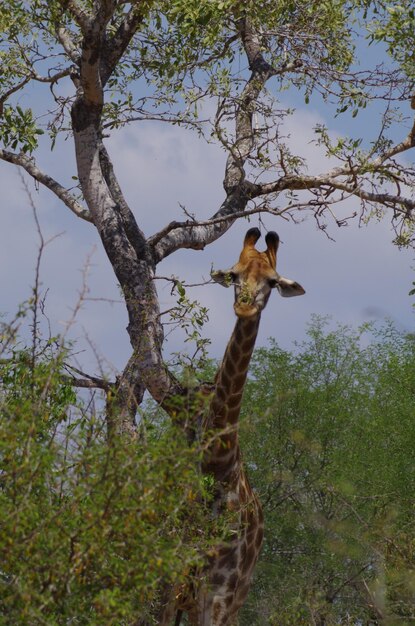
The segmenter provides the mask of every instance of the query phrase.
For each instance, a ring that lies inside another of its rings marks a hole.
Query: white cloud
[[[409,329],[413,322],[411,301],[407,294],[413,279],[411,253],[398,251],[391,243],[392,235],[387,223],[375,224],[360,230],[354,225],[338,230],[333,226],[330,231],[337,243],[330,242],[311,219],[299,225],[266,217],[264,221],[268,228],[279,231],[283,243],[280,250],[279,272],[302,283],[308,293],[302,298],[283,299],[274,293],[263,316],[259,344],[272,335],[287,349],[293,340],[303,338],[311,313],[331,314],[342,323],[361,323],[372,312],[379,311],[394,318],[403,327]],[[217,210],[223,198],[222,184],[225,156],[220,149],[200,141],[196,135],[178,128],[154,123],[144,123],[113,135],[107,143],[121,184],[140,225],[148,236],[172,220],[183,218],[179,202],[199,217],[206,218]],[[50,192],[32,190],[45,238],[65,230],[64,234],[46,248],[42,265],[43,288],[49,287],[47,310],[55,333],[69,317],[82,285],[81,271],[91,250],[96,246],[88,281],[91,297],[120,299],[115,277],[93,226],[75,218]],[[3,293],[1,309],[12,312],[19,303],[30,294],[38,243],[31,210],[14,167],[4,164],[0,168],[2,194],[0,214],[0,281]],[[122,368],[130,353],[123,305],[95,301],[85,303],[71,332],[72,337],[82,337],[85,328],[91,340],[116,368]],[[233,264],[238,257],[245,230],[259,221],[255,215],[249,223],[240,221],[218,241],[202,251],[183,250],[165,260],[159,267],[159,275],[179,275],[187,282],[199,282],[209,275],[211,265],[226,268]],[[210,321],[207,330],[212,339],[212,355],[221,356],[234,323],[232,291],[213,285],[195,289],[189,294],[210,309]],[[308,158],[314,171],[323,171],[328,165],[327,160],[310,141],[313,137],[312,126],[322,121],[321,114],[308,111],[299,112],[286,122],[293,148]],[[70,179],[73,158],[71,142],[61,142],[53,156],[42,154],[42,162],[52,168],[57,180]],[[87,351],[79,356],[80,362],[95,370],[94,356],[82,338],[79,345]],[[182,338],[169,337],[168,351],[182,348]],[[164,308],[171,303],[168,289],[160,291]]]
[[[115,168],[126,196],[144,231],[149,235],[166,225],[170,220],[187,219],[180,208],[179,203],[185,206],[188,211],[204,218],[209,216],[216,210],[223,197],[222,183],[224,170],[225,156],[222,150],[199,139],[195,133],[159,123],[143,122],[132,128],[123,130],[112,136],[108,143],[109,150],[114,159]]]

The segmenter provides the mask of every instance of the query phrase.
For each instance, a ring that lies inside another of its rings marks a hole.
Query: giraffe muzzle
[[[257,306],[253,303],[239,302],[234,303],[234,310],[237,317],[242,318],[248,318],[253,317],[259,314],[259,310]]]

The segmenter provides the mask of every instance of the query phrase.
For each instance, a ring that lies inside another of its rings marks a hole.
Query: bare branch
[[[14,164],[23,168],[36,180],[45,186],[64,202],[64,204],[77,216],[89,222],[93,221],[90,214],[76,199],[67,189],[51,177],[38,168],[34,159],[21,153],[17,154],[6,150],[0,149],[0,159]]]
[[[113,199],[116,203],[117,209],[121,216],[127,236],[136,253],[139,258],[145,254],[145,238],[143,233],[139,228],[133,214],[124,198],[107,151],[102,142],[99,148],[99,155],[102,172]]]
[[[58,26],[56,33],[58,38],[61,44],[69,58],[77,65],[79,65],[80,59],[80,52],[74,44],[70,32],[62,26]]]
[[[9,98],[9,96],[18,91],[22,88],[30,81],[31,77],[27,76],[21,81],[12,87],[3,94],[0,97],[0,116],[2,115],[4,102]]]
[[[4,102],[14,93],[15,93],[21,89],[29,82],[32,80],[39,82],[52,84],[56,82],[60,79],[66,76],[69,76],[71,72],[71,68],[66,68],[54,74],[47,76],[42,76],[37,73],[32,69],[30,69],[28,75],[21,81],[12,87],[0,96],[0,116],[3,109]]]
[[[50,76],[42,76],[35,72],[29,77],[37,82],[48,83],[52,83],[52,84],[56,82],[62,78],[70,75],[73,70],[70,66],[60,71],[55,74],[51,74]]]
[[[405,139],[388,150],[381,155],[372,163],[372,167],[376,168],[383,164],[387,160],[415,146],[415,118],[413,125],[410,131]]]
[[[415,201],[408,198],[387,193],[379,193],[367,191],[360,188],[354,188],[346,184],[336,183],[332,185],[337,189],[342,190],[363,200],[392,208],[399,213],[403,213],[406,218],[411,218],[415,207]]]
[[[187,248],[201,250],[210,243],[216,240],[221,236],[229,229],[236,219],[233,215],[243,213],[248,199],[242,194],[236,193],[230,195],[226,198],[218,212],[206,223],[199,224],[199,222],[173,222],[161,231],[148,240],[148,244],[153,248],[153,252],[156,263],[173,253],[176,249]]]
[[[132,115],[129,117],[126,116],[122,119],[108,121],[103,124],[103,130],[107,129],[120,128],[128,125],[133,122],[154,121],[170,124],[180,125],[187,128],[194,128],[199,130],[203,124],[209,123],[209,119],[200,119],[196,120],[188,119],[182,114],[178,114],[177,116],[168,116],[163,112],[159,115],[143,112],[142,115]]]
[[[324,189],[328,195],[335,190],[339,190],[367,201],[381,204],[391,207],[401,207],[407,216],[415,207],[415,201],[408,198],[387,193],[381,193],[373,191],[369,191],[362,188],[364,181],[363,179],[358,185],[337,178],[341,174],[333,174],[334,171],[316,176],[296,175],[290,175],[282,177],[277,181],[270,183],[259,184],[249,183],[250,192],[248,192],[251,199],[288,190],[295,191],[303,190]],[[356,176],[359,172],[347,170],[341,176],[353,175]]]
[[[161,241],[174,231],[181,229],[187,229],[191,231],[190,235],[193,235],[193,242],[188,235],[185,239],[185,245],[179,246],[196,249],[202,249],[202,241],[206,241],[206,245],[211,242],[207,238],[210,228],[216,225],[222,225],[227,222],[233,223],[237,219],[260,213],[268,213],[275,216],[281,216],[286,212],[293,209],[289,207],[280,210],[272,208],[268,206],[261,206],[252,209],[236,212],[226,215],[219,215],[220,212],[217,213],[218,217],[214,217],[205,221],[190,221],[182,222],[174,221],[169,224],[163,229],[154,235],[148,240],[148,244],[154,247],[157,260],[159,260],[159,250],[156,245],[162,242],[161,248],[166,252],[165,244],[166,243]],[[175,233],[175,238],[178,243],[180,237],[179,233]],[[172,249],[169,254],[174,251]]]
[[[36,362],[36,355],[38,343],[38,318],[40,299],[40,266],[46,243],[43,235],[38,216],[36,207],[29,189],[20,169],[19,172],[20,178],[32,209],[35,225],[39,240],[35,269],[35,276],[33,290],[33,294],[31,306],[32,316],[32,334],[31,357],[31,370],[33,375]]]
[[[60,0],[60,3],[63,9],[69,11],[83,32],[83,33],[87,32],[91,25],[92,19],[92,15],[87,11],[79,4],[77,0]]]
[[[415,146],[415,122],[412,129],[404,140],[391,147],[374,159],[355,164],[350,156],[345,165],[331,169],[327,172],[314,176],[310,176],[299,174],[287,174],[275,181],[268,183],[253,183],[245,181],[248,197],[252,199],[289,190],[294,191],[303,190],[324,189],[327,198],[334,190],[342,191],[368,202],[376,203],[403,213],[407,217],[411,217],[411,213],[415,208],[415,200],[402,196],[400,192],[400,179],[385,165],[388,161],[396,168],[400,167],[391,159],[395,156],[401,154]],[[381,176],[388,174],[389,178],[395,181],[398,193],[381,192],[375,186],[372,180],[377,174]],[[365,189],[366,184],[372,184],[373,190]]]
[[[105,391],[109,391],[114,383],[108,383],[105,381],[98,379],[93,380],[76,378],[71,376],[61,375],[60,377],[62,381],[67,383],[73,386],[81,388],[88,388],[90,389],[95,388],[99,388]]]
[[[64,368],[69,371],[70,369],[69,376],[61,375],[61,377],[64,381],[69,383],[75,386],[86,388],[99,388],[108,391],[115,387],[115,383],[99,378],[90,375],[85,373],[79,369],[69,364],[64,364]],[[81,376],[81,379],[75,377],[71,372],[73,372]]]
[[[103,67],[101,73],[101,77],[103,84],[105,84],[129,45],[136,31],[143,21],[145,16],[145,9],[143,2],[135,2],[118,28],[117,32],[109,39],[106,42],[103,51]]]

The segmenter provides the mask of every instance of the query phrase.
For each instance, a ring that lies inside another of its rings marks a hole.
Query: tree
[[[0,618],[1,624],[34,625],[75,623],[118,626],[137,623],[138,616],[145,617],[158,598],[160,580],[165,585],[184,582],[189,572],[201,566],[203,550],[209,550],[212,538],[220,535],[205,513],[210,496],[198,469],[201,452],[200,441],[191,447],[175,426],[168,425],[162,430],[148,426],[145,438],[131,442],[112,436],[109,445],[99,404],[92,395],[83,400],[74,394],[71,377],[61,375],[68,354],[58,338],[40,341],[34,332],[35,343],[26,348],[18,336],[19,326],[34,309],[21,310],[11,324],[0,323]],[[199,534],[203,523],[206,535]],[[187,516],[191,505],[192,517]]]
[[[119,379],[117,396],[121,407],[129,407],[124,426],[128,429],[145,388],[164,406],[170,396],[184,391],[164,365],[161,351],[163,334],[153,277],[158,263],[180,248],[200,249],[221,236],[237,218],[258,210],[294,218],[300,210],[310,209],[320,221],[333,205],[352,195],[361,199],[363,217],[372,205],[376,210],[391,209],[393,218],[403,229],[400,241],[411,236],[413,201],[404,195],[412,180],[413,170],[396,159],[413,146],[414,131],[396,144],[385,135],[398,112],[391,106],[411,97],[413,86],[412,66],[409,62],[411,39],[395,44],[404,28],[409,34],[413,12],[408,4],[391,11],[378,2],[368,6],[357,3],[283,3],[240,6],[238,2],[171,3],[168,8],[151,2],[3,2],[0,15],[5,44],[2,54],[2,159],[20,166],[59,197],[78,217],[94,222],[124,294],[129,317],[129,333],[134,353]],[[221,143],[228,154],[224,179],[225,200],[209,221],[173,222],[146,240],[134,215],[124,199],[104,143],[105,133],[114,132],[119,126],[149,117],[194,127]],[[317,91],[341,113],[354,107],[353,115],[373,100],[385,102],[381,131],[367,150],[360,139],[342,139],[334,143],[324,128],[316,128],[317,138],[339,164],[319,176],[306,175],[300,157],[291,154],[283,138],[283,124],[287,111],[277,110],[271,90],[294,88],[307,99]],[[48,115],[47,128],[52,141],[58,132],[71,132],[75,145],[81,199],[39,169],[33,157],[42,129],[30,110],[16,104],[17,96],[37,82],[46,84],[58,109]],[[355,38],[365,41],[387,41],[393,65],[353,73]],[[200,100],[216,101],[217,111],[209,126],[201,123],[194,114]],[[59,95],[59,82],[69,77],[74,85],[71,96]],[[248,66],[233,78],[233,68],[238,62]]]
[[[107,418],[110,437],[120,433],[135,439],[137,432],[135,417],[146,390],[171,415],[177,412],[177,398],[187,398],[190,386],[167,367],[163,358],[163,329],[154,277],[160,261],[182,248],[200,249],[221,237],[237,219],[258,211],[295,220],[305,211],[311,211],[323,230],[328,216],[341,226],[350,216],[340,212],[343,201],[353,196],[361,202],[361,218],[388,212],[396,227],[398,244],[411,243],[414,202],[410,193],[415,170],[402,159],[415,144],[415,131],[412,123],[406,137],[401,128],[407,123],[399,115],[399,106],[413,96],[414,78],[412,58],[414,13],[409,0],[392,9],[384,2],[304,2],[242,3],[231,0],[158,3],[154,1],[78,0],[29,1],[5,0],[0,9],[0,24],[3,35],[1,84],[2,139],[1,160],[16,164],[52,192],[77,216],[95,225],[123,293],[129,320],[128,330],[133,354],[107,395]],[[193,128],[210,141],[218,141],[227,153],[223,202],[209,220],[202,221],[190,216],[184,221],[173,221],[147,239],[140,228],[138,205],[133,211],[124,199],[104,137],[125,125],[149,118]],[[289,88],[306,101],[318,93],[334,113],[355,116],[368,105],[380,111],[379,132],[373,138],[331,138],[326,128],[316,128],[316,140],[334,162],[328,171],[317,175],[308,174],[301,156],[292,153],[284,136],[284,122],[289,111],[280,108],[276,94]],[[79,189],[72,192],[39,167],[33,155],[46,130],[52,146],[58,133],[69,133],[75,145]],[[52,104],[39,119],[19,104],[21,94],[29,93],[35,83],[48,88]],[[370,44],[378,45],[386,60],[384,65],[356,70],[357,51]],[[207,123],[198,117],[198,108],[215,103],[215,113]],[[395,143],[387,134],[398,130],[400,139]],[[108,389],[106,381],[94,381],[99,386]]]
[[[307,340],[292,352],[281,351],[275,343],[256,351],[249,386],[246,393],[242,429],[246,459],[251,468],[251,475],[262,498],[267,521],[265,542],[252,593],[241,618],[242,624],[309,625],[362,624],[410,624],[413,619],[415,593],[413,544],[414,522],[412,511],[415,474],[412,461],[414,369],[414,337],[397,331],[390,323],[378,329],[368,324],[356,330],[339,326],[328,330],[329,319],[315,318],[310,325]]]

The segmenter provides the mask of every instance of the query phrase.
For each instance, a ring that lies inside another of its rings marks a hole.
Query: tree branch
[[[3,107],[4,103],[9,97],[9,96],[18,91],[22,88],[29,82],[30,82],[31,77],[27,75],[24,79],[17,84],[10,88],[10,89],[0,96],[0,117],[3,113]]]
[[[51,177],[39,169],[34,159],[21,153],[17,154],[6,150],[0,149],[0,159],[14,164],[23,168],[36,180],[45,186],[64,202],[64,203],[76,216],[81,218],[88,222],[92,221],[90,214],[76,199],[70,192]]]
[[[78,95],[81,95],[86,105],[99,108],[96,112],[100,118],[101,110],[104,102],[103,91],[103,84],[101,73],[102,52],[105,38],[105,29],[115,10],[115,0],[101,0],[98,2],[94,3],[95,10],[93,14],[81,24],[83,35],[82,49],[80,67],[80,84],[78,87]],[[73,0],[69,0],[70,5]],[[79,92],[82,88],[82,94]]]
[[[0,96],[0,116],[3,109],[4,102],[14,93],[15,93],[24,87],[28,83],[32,80],[39,82],[52,84],[58,81],[59,79],[70,75],[71,71],[71,68],[66,68],[50,76],[42,76],[35,72],[34,70],[30,69],[28,75],[21,81],[12,87]]]
[[[254,134],[252,126],[252,118],[254,110],[254,104],[269,78],[273,75],[274,70],[265,60],[262,54],[259,37],[246,18],[239,21],[238,26],[241,40],[246,53],[251,71],[251,75],[244,88],[239,99],[239,104],[235,121],[235,140],[233,144],[228,146],[229,152],[225,170],[224,188],[229,193],[244,182],[245,177],[244,165],[254,145]]]
[[[73,63],[79,66],[80,58],[80,53],[79,51],[73,42],[70,32],[62,26],[59,26],[56,30],[57,37],[59,40],[66,53]]]
[[[101,72],[101,78],[104,85],[105,85],[116,66],[126,50],[138,28],[143,22],[145,15],[145,8],[142,2],[136,2],[131,8],[118,28],[116,33],[109,39],[105,42],[102,55],[103,65]]]
[[[113,166],[103,142],[100,147],[100,159],[102,171],[112,197],[116,203],[119,212],[121,216],[128,239],[135,250],[138,258],[143,258],[146,251],[146,240],[144,234],[139,228],[133,214],[125,200],[114,171]]]
[[[385,168],[392,178],[392,173],[387,169],[386,162],[408,150],[415,147],[415,122],[406,138],[402,141],[391,147],[374,159],[355,164],[350,158],[346,165],[334,168],[325,173],[314,176],[310,176],[298,174],[288,174],[275,181],[267,183],[253,183],[245,180],[246,192],[250,199],[288,190],[293,191],[319,189],[325,188],[327,196],[335,190],[344,191],[365,201],[391,207],[405,214],[405,217],[411,217],[411,213],[415,208],[415,200],[403,196],[399,193],[395,194],[375,190],[371,191],[364,188],[365,183],[376,184],[364,177],[369,176],[373,177],[377,174],[385,177]]]
[[[256,208],[228,214],[221,214],[220,210],[211,219],[204,221],[189,221],[183,222],[173,221],[160,231],[148,239],[148,244],[153,247],[157,263],[180,247],[197,249],[201,249],[222,235],[226,230],[216,229],[212,228],[218,225],[228,229],[230,225],[224,224],[227,222],[234,223],[235,220],[259,213],[268,213],[275,216],[280,216],[291,209],[291,207],[278,210],[267,206],[257,207]],[[174,232],[183,229],[182,233]],[[185,231],[190,229],[190,233]]]
[[[185,223],[173,222],[147,241],[153,247],[156,263],[180,248],[202,249],[223,235],[231,226],[237,218],[250,214],[245,209],[250,196],[247,192],[244,165],[250,154],[254,145],[254,133],[252,125],[252,119],[255,103],[269,78],[275,75],[294,70],[300,64],[292,63],[283,64],[277,69],[272,67],[265,59],[263,55],[259,36],[247,19],[241,19],[238,24],[239,34],[245,50],[251,71],[251,75],[238,99],[238,106],[235,123],[235,139],[232,144],[221,138],[222,132],[220,126],[221,112],[217,114],[216,133],[229,153],[225,169],[224,186],[227,196],[219,210],[206,222]],[[256,208],[253,212],[259,212]]]
[[[231,227],[237,217],[244,213],[247,202],[247,197],[237,189],[234,193],[228,195],[221,207],[208,222],[187,222],[183,223],[177,222],[173,222],[148,240],[148,245],[152,247],[156,264],[180,248],[189,248],[197,250],[202,250],[207,245],[218,239]]]
[[[64,10],[68,10],[79,26],[84,34],[88,31],[91,25],[92,19],[92,15],[87,11],[79,4],[77,0],[60,0],[60,4]]]
[[[275,68],[266,61],[262,52],[262,44],[260,35],[247,18],[238,21],[238,27],[243,47],[251,70],[251,74],[241,94],[235,120],[235,140],[233,144],[229,144],[221,138],[221,132],[217,133],[224,146],[229,152],[225,173],[224,188],[228,191],[233,189],[245,180],[244,164],[249,157],[254,146],[254,131],[252,125],[253,115],[257,106],[257,101],[267,82],[271,77],[298,69],[301,65],[301,61],[283,63],[279,68]]]
[[[73,69],[72,67],[67,67],[60,71],[55,74],[48,76],[42,76],[35,72],[33,72],[29,78],[38,82],[47,83],[52,83],[52,84],[56,82],[62,78],[68,76],[70,76]]]
[[[382,193],[366,190],[362,188],[364,181],[363,179],[360,184],[355,182],[356,178],[360,173],[355,170],[350,169],[340,174],[334,171],[316,176],[296,175],[289,175],[281,177],[278,181],[270,183],[256,184],[247,182],[247,193],[250,199],[277,193],[288,190],[293,191],[320,189],[325,188],[327,197],[334,190],[340,190],[366,201],[376,203],[395,208],[401,206],[404,213],[408,217],[415,208],[415,201],[401,196],[388,193]],[[353,183],[345,182],[337,179],[339,175],[353,177]]]
[[[93,389],[98,388],[108,392],[112,387],[115,383],[110,383],[101,379],[84,378],[84,379],[75,377],[70,375],[61,375],[60,377],[62,381],[76,387],[83,388]]]

